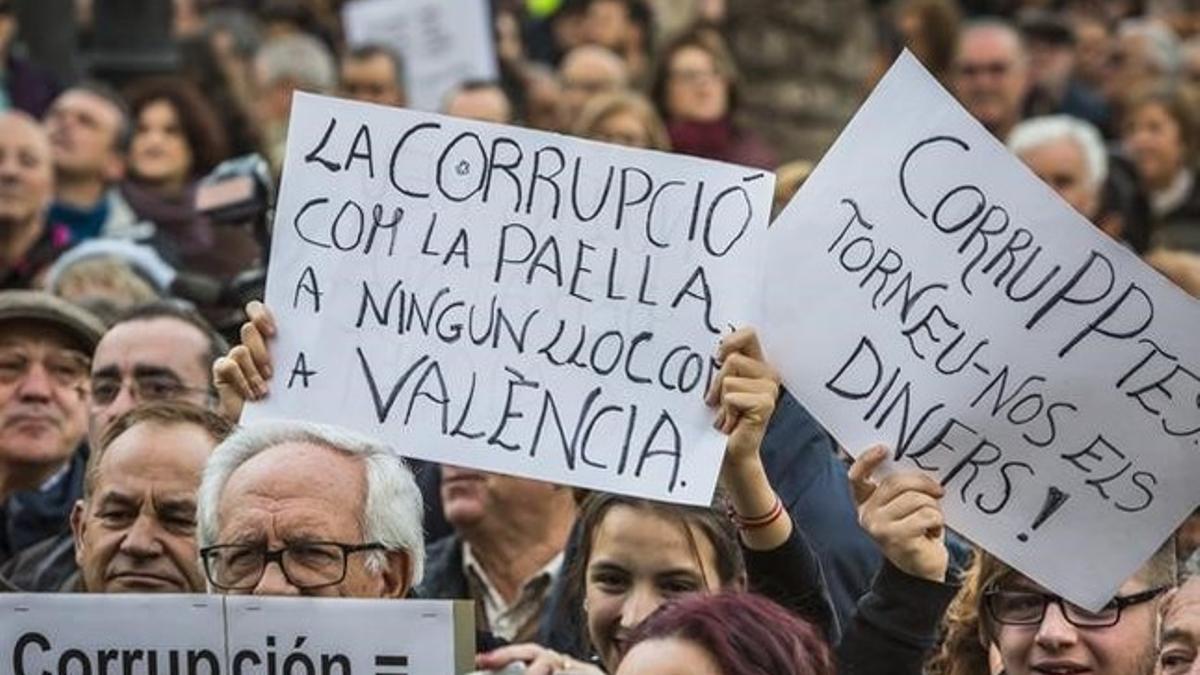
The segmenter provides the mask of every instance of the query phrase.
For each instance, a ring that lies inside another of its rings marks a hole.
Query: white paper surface
[[[455,672],[453,604],[449,602],[407,600],[398,601],[298,598],[258,598],[246,596],[228,596],[226,601],[231,666],[242,653],[261,654],[269,641],[277,645],[280,666],[287,655],[299,650],[313,656],[320,672],[323,657],[332,665],[337,658],[350,665],[346,672],[394,675]]]
[[[0,653],[3,672],[11,673],[21,666],[26,673],[128,673],[132,674],[186,672],[189,661],[195,664],[194,673],[225,672],[225,636],[222,598],[218,596],[185,595],[12,594],[0,594]]]
[[[899,453],[898,467],[927,469],[948,489],[944,505],[951,526],[1047,587],[1084,606],[1097,607],[1105,602],[1200,501],[1200,306],[1073,211],[981,127],[906,52],[887,75],[771,229],[763,342],[792,392],[854,454],[880,441]]]
[[[371,673],[375,675],[435,674],[450,675],[458,671],[455,664],[454,602],[444,601],[402,601],[313,598],[259,598],[247,596],[190,595],[0,594],[0,648],[5,664],[20,664],[26,673],[58,672],[119,673],[134,675],[177,673]]]
[[[725,445],[702,398],[716,366],[712,359],[720,333],[754,322],[759,309],[763,249],[774,176],[764,171],[518,129],[297,93],[274,231],[266,299],[279,321],[280,336],[271,346],[276,373],[266,402],[248,406],[244,420],[297,418],[349,426],[390,443],[409,457],[678,502],[709,502]]]
[[[486,0],[357,0],[344,5],[342,16],[348,43],[352,46],[374,43],[390,46],[402,55],[405,61],[406,89],[410,107],[429,111],[441,109],[444,95],[466,80],[495,80],[498,76],[490,14]]]

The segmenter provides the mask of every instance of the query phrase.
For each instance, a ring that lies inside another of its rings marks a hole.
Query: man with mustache
[[[49,294],[29,291],[0,291],[0,562],[33,544],[66,529],[68,515],[79,494],[86,455],[80,448],[87,430],[87,377],[91,354],[103,330],[102,324],[89,313]]]
[[[214,447],[232,432],[232,425],[211,411],[184,401],[158,401],[134,407],[108,425],[89,457],[82,498],[74,507],[70,519],[78,571],[59,590],[104,593],[136,592],[169,593],[204,592],[204,575],[199,566],[196,539],[196,494],[204,467]]]

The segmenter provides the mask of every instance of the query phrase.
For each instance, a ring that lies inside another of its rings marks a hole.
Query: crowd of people
[[[853,461],[785,389],[750,327],[723,336],[707,401],[728,444],[712,507],[680,506],[397,457],[394,442],[300,421],[237,427],[244,402],[268,397],[275,380],[270,345],[281,329],[260,297],[270,238],[269,209],[282,160],[292,93],[305,90],[403,108],[407,100],[404,53],[396,44],[347,45],[339,25],[339,0],[185,0],[121,3],[65,2],[69,42],[47,39],[32,3],[0,0],[0,590],[21,592],[180,592],[474,600],[479,669],[498,671],[522,663],[528,673],[710,674],[1171,675],[1200,672],[1200,511],[1196,513],[1096,612],[1057,596],[945,527],[939,483],[920,473],[880,471],[886,448],[865,449]],[[821,157],[781,128],[806,122],[760,123],[800,104],[827,118],[842,98],[860,101],[902,48],[909,48],[979,122],[1086,219],[1193,295],[1200,295],[1200,8],[1188,0],[778,0],[772,5],[715,0],[492,0],[499,79],[465,81],[446,94],[440,113],[766,168],[777,173],[776,208],[786,204]],[[807,88],[811,68],[769,69],[770,57],[794,50],[860,67],[859,77]],[[126,35],[131,51],[156,58],[100,59],[114,6],[133,6],[155,31]],[[765,16],[774,10],[813,18],[856,17],[865,28],[828,41]]]

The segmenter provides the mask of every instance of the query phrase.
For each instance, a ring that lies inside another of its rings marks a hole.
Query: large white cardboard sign
[[[296,95],[274,231],[266,298],[281,326],[272,350],[276,371],[268,399],[247,409],[247,419],[296,418],[348,426],[388,442],[409,457],[690,504],[709,502],[725,445],[702,398],[717,367],[713,356],[720,334],[757,318],[767,219],[774,179],[768,172],[661,153],[624,148],[551,134],[300,94]]]
[[[490,13],[486,0],[358,0],[345,4],[342,11],[343,24],[349,45],[378,44],[389,46],[403,56],[405,63],[405,83],[410,107],[422,110],[439,110],[448,92],[466,80],[495,80],[498,75]]]
[[[266,598],[202,595],[6,594],[0,594],[0,663],[14,675],[53,673],[120,673],[124,675],[186,674],[191,675],[248,675],[252,673],[297,673],[399,675],[451,675],[471,671],[474,657],[474,613],[470,602],[358,600],[301,598]]]
[[[928,471],[946,488],[944,503],[950,525],[1038,582],[1086,607],[1100,607],[1200,501],[1200,306],[1072,210],[980,126],[906,53],[896,63],[771,229],[763,337],[769,353],[798,399],[854,454],[879,441],[890,446],[898,468]]]

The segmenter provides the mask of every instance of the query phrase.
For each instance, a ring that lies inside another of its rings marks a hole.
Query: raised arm
[[[860,524],[878,544],[886,559],[867,594],[860,599],[857,610],[836,651],[842,675],[871,675],[882,672],[898,675],[920,675],[926,654],[935,643],[941,618],[958,589],[954,583],[947,583],[949,556],[945,541],[945,525],[940,500],[944,493],[942,487],[927,475],[916,472],[895,472],[881,478],[876,475],[887,456],[887,449],[877,446],[860,455],[850,470],[849,477],[858,507]]]

